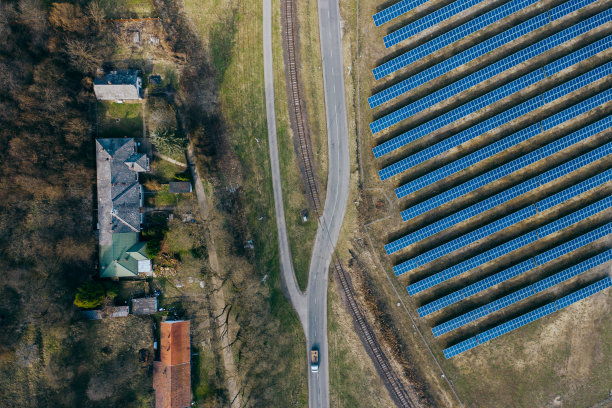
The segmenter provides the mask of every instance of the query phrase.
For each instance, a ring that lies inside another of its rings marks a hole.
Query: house
[[[107,139],[96,139],[97,187],[98,197],[98,215],[100,276],[113,278],[130,277],[139,277],[140,273],[151,276],[152,272],[151,262],[146,255],[146,243],[139,240],[139,235],[143,218],[141,210],[144,202],[143,191],[138,175],[149,170],[149,160],[146,155],[137,151],[137,144],[133,138],[111,138]]]
[[[94,92],[98,100],[102,100],[122,102],[128,100],[138,100],[142,99],[142,80],[139,76],[137,70],[118,70],[111,71],[94,79]]]
[[[155,408],[183,408],[191,406],[190,348],[190,321],[165,321],[161,323],[160,346],[160,361],[154,361],[153,382],[153,387],[155,391]]]
[[[182,181],[173,181],[169,182],[169,193],[177,194],[184,193],[191,193],[192,191],[192,186],[190,182]]]
[[[157,298],[155,295],[154,297],[140,298],[132,299],[132,313],[135,315],[148,315],[153,314],[157,312],[158,306]]]

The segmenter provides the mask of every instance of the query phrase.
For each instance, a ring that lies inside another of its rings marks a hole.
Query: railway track
[[[281,6],[285,21],[283,29],[287,55],[288,87],[290,98],[289,108],[294,119],[294,129],[298,137],[299,155],[305,183],[308,194],[315,212],[319,215],[321,210],[318,188],[310,152],[311,152],[310,140],[305,123],[305,109],[302,109],[302,101],[298,78],[295,33],[296,33],[295,24],[296,16],[295,11],[294,0],[284,0]]]
[[[282,0],[281,9],[284,19],[283,32],[287,58],[289,108],[294,122],[294,130],[298,138],[299,156],[303,170],[303,175],[309,197],[318,218],[321,214],[321,207],[317,183],[311,157],[310,139],[305,124],[305,110],[301,99],[297,67],[295,30],[296,13],[294,0]],[[364,316],[355,299],[355,293],[342,264],[338,258],[334,256],[334,269],[346,298],[348,307],[362,340],[379,372],[397,404],[403,408],[412,408],[416,406],[410,399],[402,383],[391,366],[374,333]]]
[[[360,332],[362,340],[370,351],[370,355],[372,356],[380,374],[383,376],[384,381],[395,400],[398,405],[403,408],[413,408],[417,406],[410,399],[402,383],[391,366],[384,352],[381,348],[372,329],[366,320],[354,297],[354,292],[351,284],[346,277],[346,272],[342,264],[338,259],[334,259],[334,267],[347,301],[351,314],[356,325]]]

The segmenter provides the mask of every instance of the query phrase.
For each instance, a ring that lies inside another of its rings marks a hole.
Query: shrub
[[[156,130],[151,133],[151,141],[157,150],[161,153],[169,156],[180,154],[183,152],[187,144],[186,138],[177,135],[175,129],[171,128],[164,128]]]
[[[108,281],[104,282],[92,281],[87,281],[77,288],[77,292],[75,296],[74,304],[79,307],[85,309],[92,309],[102,305],[107,298],[111,299],[117,296],[118,292],[115,283]]]

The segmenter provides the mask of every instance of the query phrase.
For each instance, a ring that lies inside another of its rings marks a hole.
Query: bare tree
[[[66,52],[73,67],[84,73],[91,73],[95,72],[96,68],[100,66],[102,62],[102,59],[97,49],[88,41],[84,39],[76,38],[66,40]]]

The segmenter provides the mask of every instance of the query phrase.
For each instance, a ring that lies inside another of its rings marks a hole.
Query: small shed
[[[158,309],[157,297],[148,297],[146,298],[142,298],[132,299],[132,313],[135,315],[148,315],[156,313]]]
[[[192,191],[192,186],[190,182],[182,181],[173,181],[169,183],[169,193],[176,194],[187,193],[191,193]]]
[[[105,311],[109,317],[113,318],[118,317],[127,317],[129,314],[129,307],[127,306],[118,306],[114,307],[108,307]]]

